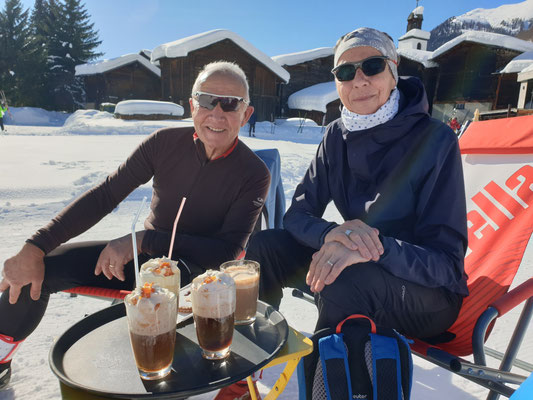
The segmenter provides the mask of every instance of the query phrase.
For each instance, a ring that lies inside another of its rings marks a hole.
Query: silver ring
[[[345,230],[345,234],[348,236],[350,236],[350,234],[354,231],[350,229],[346,229],[348,230]]]
[[[107,266],[112,269],[112,268],[116,268],[114,267],[116,266],[112,265]]]
[[[325,262],[332,267],[334,264],[330,261],[332,260],[329,260]]]

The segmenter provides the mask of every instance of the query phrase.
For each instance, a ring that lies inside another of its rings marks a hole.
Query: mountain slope
[[[467,30],[487,31],[515,36],[527,40],[531,40],[533,33],[533,0],[527,0],[519,3],[503,5],[499,7],[491,9],[486,9],[478,8],[456,17],[452,17],[431,30],[431,37],[428,43],[428,50],[434,50],[443,44],[458,36]]]

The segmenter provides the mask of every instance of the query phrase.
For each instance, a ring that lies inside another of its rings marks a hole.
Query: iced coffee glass
[[[175,293],[151,283],[146,283],[142,287],[138,287],[124,298],[131,343],[135,360],[141,379],[152,380],[163,378],[170,373],[173,359],[176,335],[177,302]]]
[[[140,268],[140,275],[141,285],[152,282],[174,293],[177,299],[177,307],[179,307],[180,276],[180,270],[177,265],[177,261],[170,260],[169,258],[164,257],[147,260]]]
[[[233,336],[234,324],[235,300],[235,284],[232,278],[228,275],[222,272],[208,269],[205,273],[195,278],[191,285],[191,296],[193,316],[199,345],[202,350],[202,356],[207,359],[212,360],[218,360],[226,358],[230,353],[230,348]]]
[[[236,260],[223,263],[220,267],[220,270],[228,274],[234,279],[236,288],[236,298],[235,325],[241,325],[250,324],[254,322],[256,318],[258,294],[259,288],[259,280],[260,266],[257,262],[249,260]]]

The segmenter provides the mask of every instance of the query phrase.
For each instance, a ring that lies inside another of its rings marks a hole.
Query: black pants
[[[368,262],[351,266],[345,269],[332,284],[326,286],[315,298],[319,313],[316,330],[328,327],[335,327],[338,323],[351,314],[363,314],[369,316],[379,325],[393,328],[409,336],[420,338],[429,338],[440,334],[452,325],[456,318],[462,303],[462,296],[441,288],[428,288],[394,276],[376,263]],[[282,300],[282,287],[295,287],[310,292],[305,279],[314,249],[301,245],[286,230],[267,230],[258,233],[252,237],[247,252],[246,258],[258,261],[261,265],[260,288],[260,298],[277,308]]]
[[[80,242],[61,246],[47,255],[44,260],[45,264],[45,274],[40,297],[36,302],[30,298],[30,284],[23,288],[16,304],[9,304],[9,290],[4,291],[0,299],[0,333],[13,337],[17,341],[24,339],[32,333],[38,325],[44,314],[51,294],[78,286],[91,286],[127,290],[131,290],[135,285],[134,262],[132,261],[124,267],[125,281],[121,281],[115,278],[109,280],[102,274],[95,276],[94,271],[99,255],[106,245],[106,241],[95,241],[93,242]],[[181,285],[186,285],[194,277],[204,272],[198,266],[186,261],[179,264],[181,275]],[[139,254],[139,265],[154,257],[144,254]]]
[[[3,117],[0,117],[0,126],[2,131],[4,131]]]

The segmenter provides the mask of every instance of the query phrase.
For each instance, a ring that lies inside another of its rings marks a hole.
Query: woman
[[[334,326],[344,318],[355,313],[368,315],[379,325],[394,328],[405,334],[422,338],[434,336],[444,332],[455,320],[467,291],[463,260],[467,244],[466,211],[462,169],[457,140],[451,128],[429,116],[427,98],[422,84],[417,78],[398,78],[397,67],[398,57],[392,39],[385,33],[369,28],[360,28],[342,37],[336,45],[333,72],[342,107],[341,117],[329,125],[315,157],[295,193],[284,219],[285,230],[260,232],[252,238],[247,256],[260,262],[262,267],[260,297],[275,306],[279,305],[283,286],[298,287],[315,293],[319,314],[317,329]],[[325,208],[332,199],[345,222],[340,225],[322,218]]]

